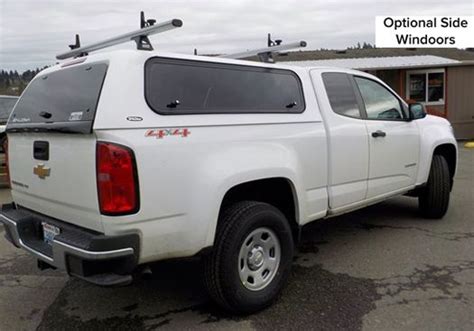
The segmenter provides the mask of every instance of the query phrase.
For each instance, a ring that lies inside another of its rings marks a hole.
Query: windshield
[[[7,131],[44,131],[54,130],[66,132],[90,133],[96,110],[102,86],[107,70],[107,64],[102,63],[77,66],[61,70],[38,77],[29,85],[18,102],[8,122]]]

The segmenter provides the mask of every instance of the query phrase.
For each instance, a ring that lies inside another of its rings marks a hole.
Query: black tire
[[[225,209],[220,217],[212,253],[205,257],[204,264],[204,279],[210,297],[219,305],[230,312],[244,314],[252,313],[263,309],[272,304],[286,283],[290,272],[294,251],[294,243],[291,229],[286,218],[277,208],[265,203],[250,201],[243,201],[230,206]],[[266,286],[260,290],[250,290],[245,287],[239,276],[239,255],[243,242],[252,232],[262,228],[270,229],[277,236],[281,248],[280,262],[273,277]]]
[[[427,184],[421,191],[419,197],[419,208],[423,216],[427,218],[438,219],[442,218],[446,213],[448,209],[451,189],[451,181],[449,169],[446,159],[440,155],[434,155]]]

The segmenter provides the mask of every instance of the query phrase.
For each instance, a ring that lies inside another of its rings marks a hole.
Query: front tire
[[[449,169],[446,159],[440,155],[434,155],[427,184],[420,193],[419,198],[419,208],[423,216],[427,218],[438,219],[442,218],[446,213],[448,209],[451,189],[451,181]]]
[[[211,254],[206,257],[204,263],[204,276],[207,289],[212,299],[223,308],[234,313],[251,313],[261,310],[268,306],[275,300],[285,284],[289,275],[294,252],[294,246],[291,228],[286,218],[277,208],[265,203],[250,201],[243,201],[235,204],[225,209],[220,218],[213,250]]]

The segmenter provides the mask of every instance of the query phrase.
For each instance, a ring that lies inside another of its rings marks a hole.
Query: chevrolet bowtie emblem
[[[46,168],[43,164],[39,164],[33,168],[33,173],[42,179],[45,179],[45,177],[50,176],[51,169],[50,168]]]

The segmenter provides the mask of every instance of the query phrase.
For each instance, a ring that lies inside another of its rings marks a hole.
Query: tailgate
[[[98,202],[95,159],[96,139],[94,135],[90,134],[28,133],[15,133],[9,135],[9,164],[13,201],[19,205],[51,217],[86,228],[102,232],[102,226]],[[36,141],[36,155],[48,154],[48,160],[39,160],[34,158]]]
[[[15,106],[7,124],[9,167],[13,199],[16,204],[59,220],[102,232],[101,216],[99,210],[96,177],[96,138],[92,128],[108,66],[105,62],[99,62],[63,68],[58,67],[40,74],[30,83]]]

